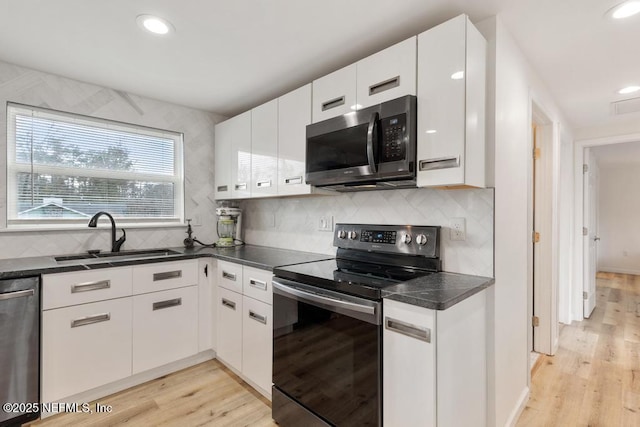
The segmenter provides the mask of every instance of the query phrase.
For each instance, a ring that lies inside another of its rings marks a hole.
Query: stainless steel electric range
[[[382,422],[382,298],[384,288],[441,270],[440,249],[440,227],[348,224],[337,224],[334,236],[334,246],[338,247],[335,259],[294,265],[274,269],[273,290],[273,366],[272,417],[280,426],[380,426]]]

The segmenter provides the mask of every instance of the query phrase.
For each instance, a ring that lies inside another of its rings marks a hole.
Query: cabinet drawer
[[[243,270],[243,294],[268,304],[272,305],[272,286],[271,281],[273,276],[272,272],[245,266]]]
[[[133,267],[133,293],[138,294],[165,290],[194,285],[198,284],[198,279],[197,260],[189,260],[187,261],[177,261],[142,265]]]
[[[184,288],[133,296],[133,374],[138,373],[196,354],[198,349],[198,290],[196,285]]]
[[[217,356],[226,364],[240,372],[242,369],[242,308],[243,299],[241,294],[219,287],[218,292],[216,305],[217,315]]]
[[[131,372],[132,336],[131,331],[132,313],[131,298],[130,297],[45,311],[42,315],[42,402],[51,402],[130,376]]]
[[[42,275],[42,309],[47,310],[62,307],[128,296],[132,295],[132,267],[124,267],[64,273]]]
[[[224,288],[231,290],[235,292],[242,293],[243,289],[243,266],[240,264],[232,263],[224,261],[218,261],[217,278],[218,276],[218,285]]]
[[[243,325],[242,336],[243,345],[242,360],[242,373],[251,381],[268,393],[270,393],[272,380],[272,306],[263,302],[244,296],[242,309],[243,311],[243,317],[242,321]]]

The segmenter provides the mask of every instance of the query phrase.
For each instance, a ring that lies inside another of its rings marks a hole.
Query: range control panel
[[[428,257],[439,257],[440,226],[412,226],[390,225],[345,224],[339,223],[335,225],[334,246],[340,248],[361,250],[365,251],[427,256]]]

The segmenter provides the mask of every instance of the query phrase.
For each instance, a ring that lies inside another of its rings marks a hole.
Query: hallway
[[[597,305],[590,319],[561,326],[559,348],[555,357],[542,356],[533,374],[530,399],[516,426],[640,426],[640,276],[600,272],[597,276]]]

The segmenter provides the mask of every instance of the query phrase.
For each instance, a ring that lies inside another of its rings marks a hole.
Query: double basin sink
[[[154,258],[163,257],[171,255],[179,255],[179,252],[169,249],[155,249],[151,250],[128,251],[118,252],[108,252],[104,253],[96,252],[90,252],[82,254],[61,256],[54,257],[55,261],[60,265],[77,264],[98,263],[107,261],[108,262],[112,262],[133,260]]]

